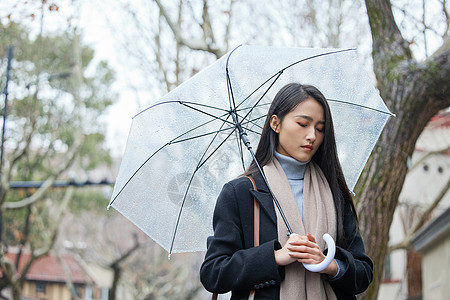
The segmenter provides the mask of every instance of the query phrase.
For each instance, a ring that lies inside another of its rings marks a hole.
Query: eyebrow
[[[307,115],[295,115],[294,117],[298,118],[302,118],[306,119],[310,121],[313,121],[312,117],[311,117]],[[317,123],[321,123],[325,124],[325,121],[323,120],[322,120]]]

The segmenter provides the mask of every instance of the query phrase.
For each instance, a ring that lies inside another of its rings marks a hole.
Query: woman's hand
[[[308,233],[306,236],[301,236],[297,234],[292,234],[287,242],[280,251],[279,258],[280,262],[286,264],[278,264],[281,265],[285,265],[289,264],[293,262],[293,260],[302,263],[313,264],[317,264],[323,261],[326,257],[323,253],[321,249],[312,235]],[[336,261],[334,260],[320,273],[330,274],[328,275],[335,276],[338,271],[338,267]],[[275,258],[278,265],[277,257],[277,252]],[[287,253],[289,257],[285,257]]]
[[[293,235],[292,233],[288,240],[285,244],[281,249],[275,251],[275,260],[277,265],[282,266],[288,265],[298,260],[290,255],[291,251],[287,248],[291,247],[291,242],[295,240],[301,236],[299,235],[294,233]]]

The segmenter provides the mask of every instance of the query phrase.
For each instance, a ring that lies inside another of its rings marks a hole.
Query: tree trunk
[[[380,93],[389,108],[397,116],[389,120],[372,154],[358,183],[356,202],[360,220],[360,227],[366,246],[367,252],[374,262],[374,281],[365,294],[366,299],[377,299],[378,291],[383,272],[385,258],[387,254],[389,238],[389,230],[407,172],[407,159],[412,155],[416,141],[431,117],[440,110],[450,105],[450,72],[449,49],[444,50],[440,55],[420,64],[413,60],[408,43],[404,41],[394,21],[390,1],[386,0],[366,0],[367,10],[372,31],[374,68]]]
[[[113,264],[110,266],[113,271],[113,279],[112,283],[111,288],[109,291],[109,300],[115,300],[117,295],[117,289],[120,279],[122,271],[122,268],[118,265],[120,264]]]
[[[408,299],[421,299],[422,293],[422,267],[421,269],[422,263],[422,254],[413,250],[407,250],[407,275]]]
[[[21,283],[18,281],[16,281],[12,283],[11,284],[10,288],[11,286],[12,299],[15,300],[21,300],[20,296],[21,292]]]

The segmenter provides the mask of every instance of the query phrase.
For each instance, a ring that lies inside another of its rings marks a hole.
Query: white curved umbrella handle
[[[303,263],[303,266],[308,270],[312,272],[319,272],[323,270],[331,263],[334,258],[336,250],[335,242],[334,241],[332,237],[327,233],[323,234],[323,238],[327,244],[328,248],[327,256],[326,257],[321,263],[317,264],[309,264]]]

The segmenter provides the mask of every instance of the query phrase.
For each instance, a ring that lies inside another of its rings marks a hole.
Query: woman
[[[287,237],[285,225],[254,162],[249,167],[244,175],[254,178],[258,192],[254,190],[249,179],[242,176],[225,184],[218,198],[213,219],[214,235],[208,238],[208,248],[200,272],[201,281],[207,290],[216,293],[232,292],[232,299],[247,299],[251,290],[256,290],[255,299],[355,299],[355,295],[366,290],[373,278],[373,263],[365,253],[364,245],[358,229],[356,213],[352,198],[348,190],[338,158],[330,110],[325,98],[319,90],[312,86],[292,83],[283,87],[274,98],[268,113],[255,156],[262,167],[272,190],[279,202],[295,234]],[[306,270],[301,263],[316,264],[325,259],[323,233],[328,233],[337,241],[335,258],[330,265],[319,274]],[[260,246],[253,247],[253,198],[260,203]]]

